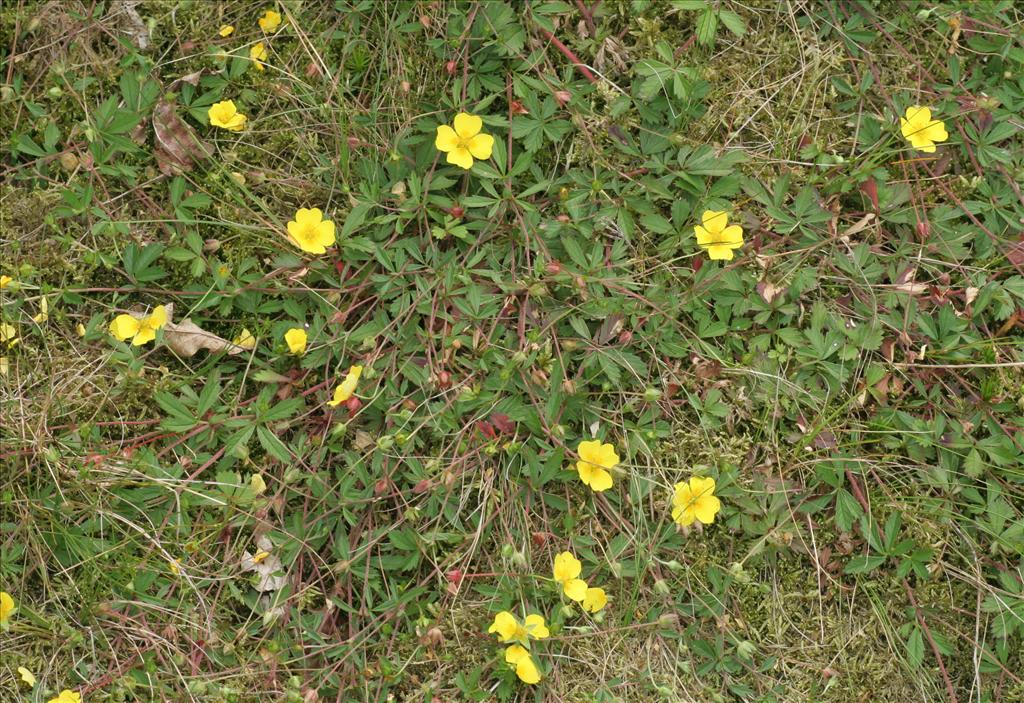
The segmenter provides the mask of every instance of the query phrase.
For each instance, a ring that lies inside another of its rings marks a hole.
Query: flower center
[[[318,229],[316,225],[312,223],[305,223],[298,234],[303,241],[312,243],[316,241],[318,237]]]

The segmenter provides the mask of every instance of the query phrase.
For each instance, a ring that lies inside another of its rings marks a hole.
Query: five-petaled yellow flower
[[[496,614],[493,622],[487,632],[497,634],[500,642],[515,642],[526,643],[528,639],[546,639],[550,634],[543,616],[538,614],[528,615],[523,623],[519,623],[512,613],[504,610]]]
[[[56,697],[49,700],[47,703],[81,703],[81,697],[79,693],[65,689]]]
[[[906,109],[905,117],[900,118],[901,133],[909,142],[913,148],[926,153],[935,153],[937,144],[948,139],[948,135],[943,121],[932,119],[931,111],[928,107],[918,106],[911,106]]]
[[[346,376],[341,383],[337,385],[334,391],[333,399],[327,403],[328,406],[335,407],[348,400],[353,396],[363,370],[363,366],[353,365]]]
[[[208,111],[208,117],[211,125],[231,131],[241,131],[247,121],[247,117],[239,111],[232,100],[227,100],[212,104]]]
[[[18,667],[17,671],[22,681],[30,687],[35,687],[36,679],[34,675],[31,671],[24,667]]]
[[[222,25],[218,32],[219,36],[225,38],[231,35],[234,31],[234,27],[231,25]]]
[[[586,582],[579,578],[582,570],[581,562],[571,553],[567,551],[556,555],[553,565],[553,579],[560,584],[566,596],[575,601],[581,602],[586,598],[588,587]]]
[[[322,254],[326,252],[326,247],[331,246],[335,243],[335,224],[329,220],[324,220],[322,211],[317,208],[301,208],[296,211],[295,220],[287,222],[287,227],[290,240],[303,251],[315,254]]]
[[[704,524],[711,524],[721,507],[721,502],[714,494],[716,484],[713,478],[704,478],[695,476],[690,478],[688,482],[676,483],[672,503],[672,516],[674,521],[683,526],[689,526],[696,520]]]
[[[505,654],[505,661],[514,667],[517,677],[526,684],[535,684],[539,682],[541,678],[539,670],[529,653],[524,647],[517,644],[507,648]]]
[[[619,463],[620,459],[611,443],[603,443],[599,440],[581,441],[577,448],[579,460],[576,464],[576,468],[583,483],[589,486],[597,493],[611,488],[613,483],[610,471]]]
[[[482,160],[490,158],[492,153],[494,142],[493,136],[481,132],[482,126],[482,121],[480,117],[463,112],[456,115],[454,119],[454,128],[447,125],[438,125],[435,145],[438,150],[447,153],[447,162],[467,170],[471,168],[475,159]]]
[[[263,31],[268,33],[276,30],[281,23],[281,14],[273,10],[266,10],[262,17],[258,21],[259,26]]]
[[[717,211],[705,210],[702,215],[702,224],[694,227],[698,245],[707,250],[709,258],[713,260],[731,260],[733,256],[733,250],[743,246],[743,229],[738,225],[728,225],[728,214],[723,211]]]
[[[157,330],[161,328],[167,323],[168,319],[165,306],[159,304],[148,317],[137,318],[128,314],[118,315],[111,323],[109,328],[112,335],[119,341],[124,341],[132,337],[132,346],[141,346],[155,339]]]
[[[268,53],[265,45],[262,41],[254,45],[250,48],[249,55],[257,70],[264,72],[265,68],[262,62],[268,59]]]
[[[291,328],[285,333],[284,338],[291,354],[296,355],[301,355],[305,352],[307,344],[307,334],[304,328]]]
[[[0,591],[0,624],[6,624],[9,620],[16,607],[16,604],[12,596],[8,593],[4,591]]]

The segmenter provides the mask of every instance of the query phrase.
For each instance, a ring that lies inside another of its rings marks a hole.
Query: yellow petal
[[[463,112],[456,115],[453,122],[454,130],[458,136],[464,139],[470,139],[476,136],[482,130],[482,120],[480,117]]]
[[[727,226],[728,220],[728,214],[723,211],[719,211],[705,210],[702,215],[702,224],[705,229],[713,235],[717,235]]]
[[[24,667],[18,667],[17,671],[19,674],[22,681],[26,683],[30,687],[35,687],[36,679],[33,673]]]
[[[695,501],[693,505],[693,513],[697,520],[705,524],[712,524],[716,514],[720,511],[721,503],[717,497],[708,495]]]
[[[595,613],[603,609],[607,603],[607,597],[605,591],[601,588],[588,588],[581,605],[584,610],[588,612]]]
[[[295,221],[300,224],[315,224],[321,222],[323,218],[323,212],[318,208],[299,208],[296,212],[295,217]]]
[[[590,486],[593,491],[600,492],[610,489],[613,485],[613,479],[611,473],[600,468],[591,468],[588,479],[584,479],[584,483]],[[581,472],[581,479],[583,476],[583,472]]]
[[[136,335],[141,327],[141,321],[130,315],[126,314],[120,314],[111,323],[109,328],[112,335],[119,341],[124,341]]]
[[[553,566],[553,575],[555,580],[559,582],[563,582],[575,579],[579,576],[582,570],[582,563],[571,553],[567,551],[555,555]]]
[[[532,657],[528,656],[519,659],[515,665],[517,677],[523,682],[531,685],[539,682],[541,678],[540,673]]]
[[[132,340],[132,346],[141,346],[155,339],[156,337],[156,329],[152,327],[142,324]]]
[[[449,152],[457,148],[459,144],[459,138],[455,131],[448,125],[439,125],[437,128],[437,134],[435,140],[435,147],[442,152]]]
[[[463,147],[458,147],[447,153],[446,161],[451,164],[458,166],[469,171],[473,164],[473,159],[469,150]]]
[[[144,326],[154,329],[160,329],[167,323],[168,319],[166,308],[163,304],[153,308],[153,312],[143,321]]]
[[[514,665],[522,659],[529,656],[529,652],[522,646],[517,643],[506,648],[504,656],[506,662]]]
[[[231,35],[234,31],[234,27],[230,25],[222,25],[218,32],[219,36],[223,37],[227,37]]]
[[[2,290],[8,286],[14,279],[10,276],[6,275],[0,275],[0,290]]]
[[[731,260],[733,257],[733,251],[729,246],[723,245],[717,245],[713,246],[709,246],[707,250],[709,258],[713,260]]]
[[[334,245],[335,241],[335,224],[329,220],[324,220],[317,225],[317,232],[318,238],[317,243],[324,248]]]
[[[688,505],[674,507],[672,511],[672,519],[678,524],[682,526],[690,526],[694,521],[695,517],[693,509]]]
[[[588,587],[587,583],[580,579],[573,579],[563,582],[563,591],[567,597],[574,601],[581,602],[586,598]]]
[[[15,609],[16,605],[12,596],[6,592],[0,591],[0,623],[6,623]]]
[[[538,614],[530,614],[525,619],[525,628],[530,638],[537,639],[544,639],[549,637],[550,633],[546,625],[544,617]]]
[[[494,144],[494,140],[493,136],[486,134],[478,134],[469,141],[468,148],[471,154],[475,159],[482,160],[488,159],[491,157]]]

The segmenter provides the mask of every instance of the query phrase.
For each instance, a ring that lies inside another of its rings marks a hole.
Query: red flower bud
[[[459,218],[463,217],[464,213],[464,208],[458,205],[454,205],[449,211],[452,217]]]
[[[453,60],[451,60],[446,63],[446,70],[450,75],[454,75],[456,68],[456,62]]]
[[[555,275],[561,273],[562,269],[560,262],[556,261],[551,261],[546,264],[545,271],[550,275]]]

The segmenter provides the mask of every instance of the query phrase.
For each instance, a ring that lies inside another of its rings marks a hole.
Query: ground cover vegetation
[[[641,0],[417,1],[11,0],[0,9],[0,250],[0,700],[38,703],[334,701],[1024,701],[1024,15],[1014,2]]]

